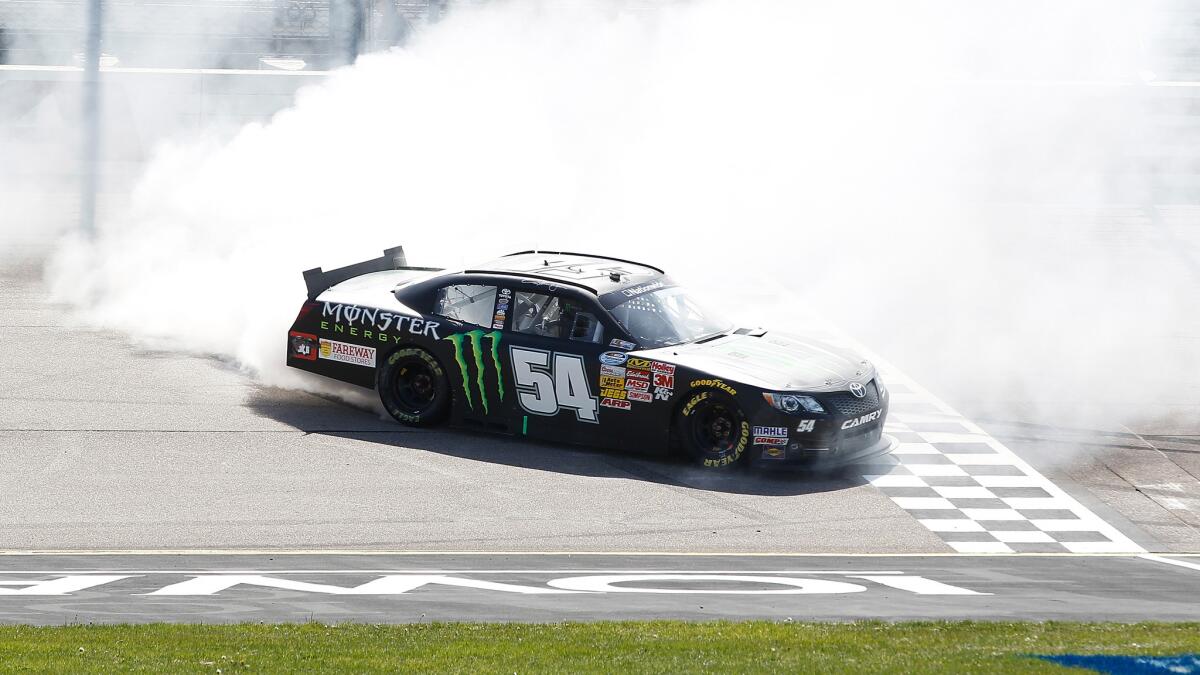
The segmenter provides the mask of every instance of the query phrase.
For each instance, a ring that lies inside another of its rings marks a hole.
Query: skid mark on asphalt
[[[874,358],[892,395],[886,431],[900,442],[893,453],[857,467],[866,479],[959,553],[1127,553],[1139,553],[1145,550],[1059,488],[992,436],[895,369]]]

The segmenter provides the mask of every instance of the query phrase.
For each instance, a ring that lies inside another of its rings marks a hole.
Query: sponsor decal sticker
[[[617,399],[622,400],[626,399],[627,392],[621,388],[602,388],[600,395],[605,398]]]
[[[674,375],[670,375],[656,372],[653,376],[653,383],[655,387],[662,387],[670,389],[674,389]]]
[[[626,377],[626,368],[619,366],[601,365],[600,372],[602,376]]]
[[[630,402],[626,400],[622,400],[614,398],[603,398],[600,404],[602,406],[622,410],[629,410],[631,406]]]
[[[643,370],[650,370],[651,368],[652,362],[647,359],[633,357],[628,359],[627,367]]]
[[[670,399],[673,394],[673,389],[665,387],[656,387],[654,390],[654,396],[656,400],[661,400],[665,401]]]
[[[753,441],[753,445],[786,445],[788,441],[788,437],[784,436],[780,437],[774,436],[754,436]]]
[[[636,349],[637,345],[635,343],[616,338],[615,338],[610,341],[609,345],[617,349],[628,351]]]
[[[610,376],[601,375],[599,384],[603,388],[623,388],[625,383],[625,378]]]
[[[293,331],[289,331],[289,348],[293,356],[299,359],[313,361],[317,360],[318,356],[318,337],[315,335]]]
[[[877,419],[881,416],[883,410],[877,410],[873,412],[844,422],[841,427],[843,430],[852,428],[875,421]]]
[[[420,317],[397,314],[373,308],[323,302],[321,329],[371,339],[377,339],[382,342],[401,342],[404,337],[399,335],[389,336],[385,333],[393,332],[441,339],[438,330],[440,323],[435,321],[428,321]]]
[[[618,366],[624,365],[628,359],[628,357],[624,352],[608,351],[601,354],[599,358],[600,361],[603,365]]]
[[[319,345],[319,357],[323,359],[363,366],[370,367],[376,367],[376,348],[336,341],[321,339]]]
[[[676,367],[675,365],[658,362],[653,362],[650,367],[654,373],[659,373],[674,376]]]
[[[497,391],[500,402],[504,400],[503,375],[498,349],[502,334],[498,331],[486,333],[482,330],[474,330],[469,332],[451,335],[443,339],[452,343],[454,350],[454,359],[460,371],[463,389],[470,410],[475,410],[470,374],[474,370],[474,381],[482,408],[486,415],[489,411],[489,400],[485,385],[485,367],[483,339],[487,338],[489,342],[488,357],[496,375]],[[467,346],[471,354],[471,363],[466,360]]]
[[[626,380],[625,384],[625,388],[630,391],[635,391],[648,392],[649,388],[649,383],[644,380]]]
[[[627,297],[631,297],[662,288],[666,285],[661,281],[656,281],[622,290],[622,293]]]
[[[630,379],[636,379],[649,380],[651,376],[650,372],[646,370],[639,370],[631,368],[627,368],[626,377]]]
[[[647,392],[635,391],[627,391],[626,395],[628,400],[640,402],[650,402],[654,400],[653,396]]]
[[[786,427],[768,426],[753,426],[753,435],[780,436],[788,436],[788,431]]]
[[[763,450],[762,458],[779,459],[784,459],[786,456],[786,452],[783,448],[777,447],[770,447]]]
[[[709,387],[718,389],[732,396],[736,396],[736,389],[725,383],[719,379],[700,379],[691,381],[690,387],[694,388],[699,387]]]

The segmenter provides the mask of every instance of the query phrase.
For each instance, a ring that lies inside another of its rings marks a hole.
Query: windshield
[[[732,329],[732,324],[703,309],[682,287],[670,287],[638,295],[612,308],[611,312],[615,319],[636,340],[644,347],[661,347],[684,343],[726,332]]]

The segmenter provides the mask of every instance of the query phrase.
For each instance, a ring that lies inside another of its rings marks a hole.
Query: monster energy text
[[[504,397],[503,378],[498,348],[501,338],[501,331],[495,331],[486,333],[482,330],[475,330],[464,333],[451,335],[443,339],[451,342],[454,347],[454,358],[460,370],[465,394],[469,407],[474,411],[474,404],[469,376],[470,368],[464,356],[464,342],[470,344],[475,372],[475,381],[484,413],[489,414],[489,403],[484,379],[485,371],[482,342],[485,337],[489,340],[491,360],[496,376],[499,399],[502,403]]]

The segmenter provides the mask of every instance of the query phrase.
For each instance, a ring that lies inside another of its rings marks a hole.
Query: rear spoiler
[[[418,267],[407,266],[405,254],[402,245],[384,250],[383,256],[325,272],[319,267],[304,271],[303,276],[307,287],[308,299],[313,300],[321,293],[332,286],[355,277],[374,272],[400,270],[439,271],[442,268]]]

